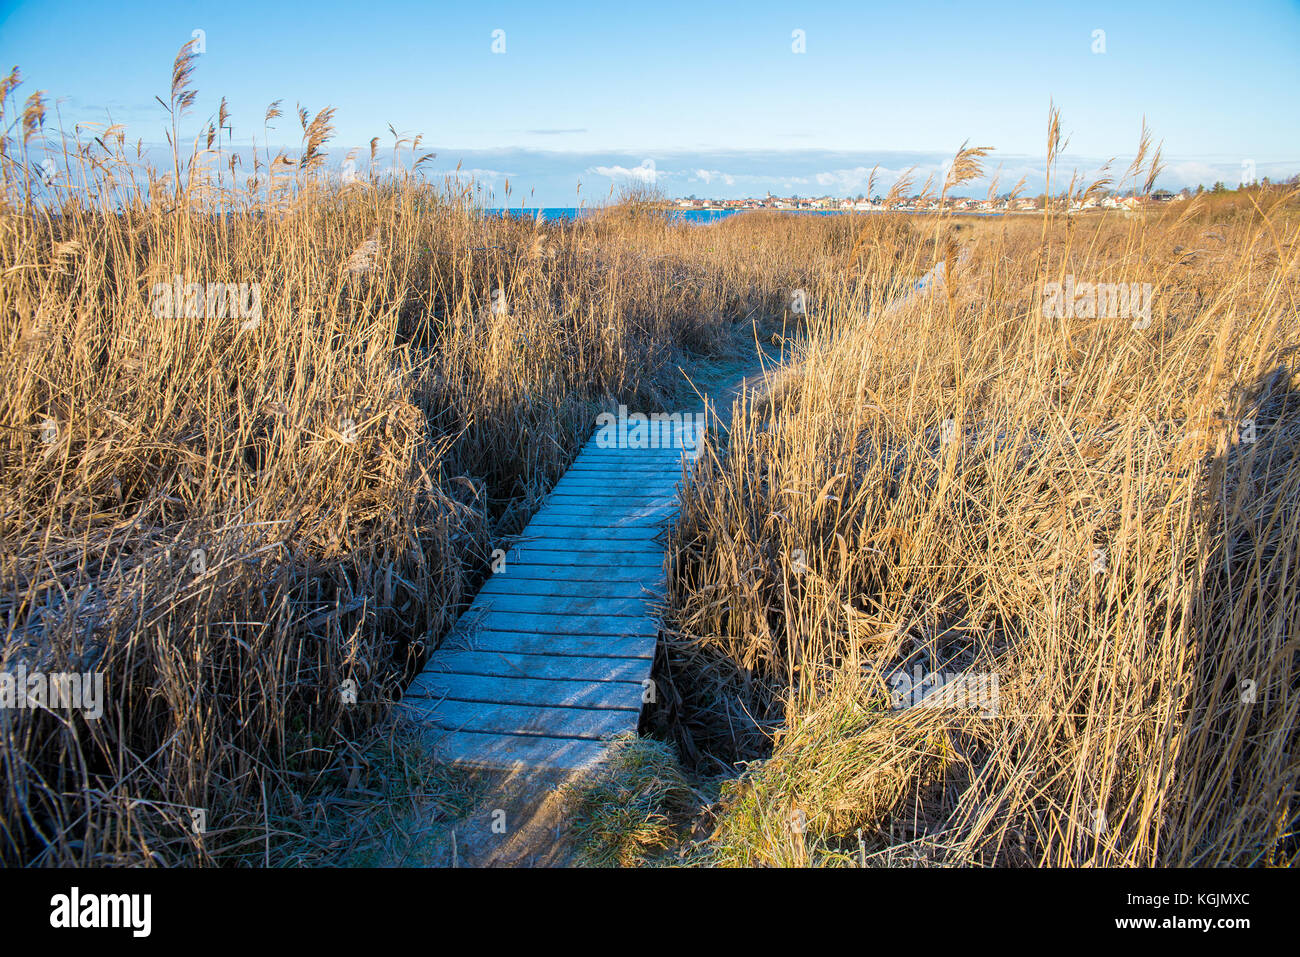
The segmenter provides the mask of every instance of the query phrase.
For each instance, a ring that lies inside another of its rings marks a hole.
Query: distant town
[[[710,210],[737,210],[756,209],[823,211],[884,211],[888,208],[898,211],[955,211],[978,212],[1033,211],[1044,208],[1044,197],[1033,198],[1005,196],[982,200],[968,197],[926,198],[919,196],[903,199],[888,207],[882,197],[868,198],[861,196],[855,198],[790,196],[779,197],[769,194],[763,199],[701,199],[693,196],[672,200],[679,209]],[[1104,209],[1134,209],[1151,202],[1174,202],[1186,199],[1185,194],[1162,191],[1145,199],[1134,196],[1121,197],[1113,195],[1073,200],[1070,205],[1071,210]],[[1062,200],[1054,197],[1053,204],[1059,204]]]
[[[1004,212],[1027,212],[1043,209],[1046,204],[1046,196],[1026,197],[1008,194],[981,199],[956,196],[941,199],[931,196],[916,195],[898,200],[890,207],[881,196],[832,197],[775,196],[769,192],[764,198],[708,199],[691,196],[668,200],[678,208],[694,210],[740,210],[755,209],[822,211],[884,211],[889,208],[897,211]],[[1054,209],[1067,208],[1072,211],[1099,209],[1131,210],[1148,205],[1181,202],[1201,192],[1220,193],[1228,190],[1222,182],[1208,189],[1202,186],[1174,192],[1162,188],[1142,197],[1134,193],[1122,195],[1113,191],[1102,194],[1073,198],[1068,201],[1062,196],[1053,196],[1051,202]],[[1266,188],[1270,185],[1267,179],[1258,184]]]

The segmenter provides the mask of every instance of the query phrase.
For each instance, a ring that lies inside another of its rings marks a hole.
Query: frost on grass
[[[570,788],[567,794],[580,863],[590,866],[640,866],[664,863],[669,850],[679,842],[683,826],[695,802],[695,794],[684,777],[671,745],[650,739],[629,737],[613,742],[607,762],[589,779]]]

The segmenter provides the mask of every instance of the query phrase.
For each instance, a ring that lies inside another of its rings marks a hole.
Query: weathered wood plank
[[[679,469],[659,469],[648,475],[639,474],[635,475],[622,474],[617,464],[611,464],[605,468],[576,471],[569,471],[556,483],[555,490],[568,485],[590,486],[597,483],[609,488],[620,489],[648,487],[659,488],[667,492],[674,490],[681,482],[683,475]]]
[[[614,462],[591,462],[575,463],[565,474],[580,478],[593,476],[624,477],[644,476],[681,478],[684,474],[678,466],[668,470],[652,463],[632,461],[624,462]]]
[[[613,497],[602,500],[594,499],[584,503],[544,503],[533,518],[546,514],[558,515],[571,514],[613,518],[654,515],[663,518],[676,511],[677,505],[675,500],[648,503],[626,502]]]
[[[670,506],[675,504],[677,496],[634,493],[566,493],[553,493],[547,497],[547,505],[587,505],[607,507],[622,507],[626,506],[637,507]]]
[[[654,555],[652,562],[663,558],[663,542],[656,542],[648,529],[637,538],[606,538],[599,536],[582,537],[565,531],[561,528],[547,528],[545,532],[528,533],[505,552],[507,563],[512,553],[516,555],[525,551],[571,551],[576,554]]]
[[[680,484],[676,477],[649,476],[642,479],[634,478],[609,478],[595,477],[589,478],[567,477],[559,482],[552,490],[552,494],[569,494],[595,492],[612,496],[628,494],[647,494],[663,496],[674,496]]]
[[[629,616],[592,616],[557,614],[548,614],[540,612],[498,612],[490,609],[478,616],[479,627],[500,630],[517,630],[564,635],[656,635],[658,630],[656,622],[647,615]]]
[[[530,532],[536,527],[543,527],[556,524],[572,524],[572,519],[576,517],[582,520],[581,527],[637,528],[660,526],[672,518],[676,508],[664,510],[662,514],[646,514],[631,509],[607,508],[588,514],[575,516],[567,509],[555,509],[545,505],[534,515],[525,532]]]
[[[616,552],[626,554],[644,553],[662,559],[664,552],[663,542],[657,540],[658,534],[651,529],[644,529],[640,536],[611,538],[596,534],[584,535],[574,534],[583,530],[567,527],[540,527],[535,531],[531,531],[506,553],[527,550],[585,552]]]
[[[606,754],[607,744],[598,741],[530,735],[503,735],[445,731],[431,728],[428,733],[431,748],[439,759],[450,765],[506,771],[544,767],[567,771],[582,771],[595,767]]]
[[[553,526],[531,525],[517,537],[515,544],[521,544],[536,539],[563,537],[574,539],[597,538],[608,541],[651,542],[655,541],[657,534],[652,527],[647,526],[606,529],[589,525],[557,528]]]
[[[590,566],[523,564],[519,564],[500,573],[516,578],[535,580],[589,581],[592,576]],[[657,567],[644,565],[630,566],[615,566],[604,569],[599,577],[604,581],[629,581],[642,583],[649,587],[662,587],[667,580],[662,564]]]
[[[492,651],[440,651],[433,659],[425,672],[434,674],[449,673],[469,675],[587,681],[622,681],[640,683],[649,678],[651,663],[648,659],[572,656]]]
[[[448,698],[456,700],[507,704],[576,707],[640,711],[643,688],[639,682],[541,679],[438,673],[425,670],[412,682],[404,697]]]
[[[446,651],[474,650],[589,657],[633,658],[653,659],[658,636],[560,635],[527,632],[480,629],[470,634],[449,636],[434,658]]]
[[[556,487],[546,501],[559,497],[584,497],[593,502],[625,502],[638,498],[668,499],[674,501],[678,498],[679,492],[677,484],[662,486],[655,486],[648,483],[630,483],[624,487],[615,487],[609,482],[602,479],[587,485],[577,484],[568,484]]]
[[[584,451],[577,456],[572,464],[587,463],[610,463],[620,465],[627,462],[649,463],[666,470],[678,471],[684,456],[682,449],[647,449],[641,450],[621,449],[619,450],[592,450]]]
[[[578,456],[603,457],[618,456],[652,458],[674,463],[679,462],[683,456],[692,454],[698,444],[696,436],[683,434],[658,443],[658,447],[648,446],[641,448],[600,448],[590,443],[580,451]]]
[[[559,480],[591,481],[591,472],[607,473],[615,481],[630,481],[635,479],[621,471],[626,467],[631,466],[652,473],[643,477],[651,481],[676,484],[682,480],[685,474],[681,461],[667,465],[656,465],[647,462],[634,460],[611,460],[590,460],[574,463]]]
[[[562,581],[529,579],[511,575],[507,569],[487,579],[480,590],[480,594],[488,596],[508,595],[513,596],[549,596],[557,598],[584,598],[653,599],[662,593],[646,587],[638,581],[616,580],[598,580]]]
[[[563,597],[546,595],[523,594],[486,593],[481,591],[471,607],[497,612],[524,613],[547,613],[562,615],[638,617],[648,614],[647,600],[652,597],[619,598],[588,596]]]
[[[526,705],[495,704],[419,698],[410,698],[398,705],[408,719],[420,725],[452,731],[465,731],[483,734],[501,734],[576,738],[592,740],[600,740],[635,729],[636,722],[627,711],[569,708],[555,708]]]
[[[626,506],[612,505],[554,505],[548,504],[537,513],[534,519],[580,518],[594,520],[604,520],[614,524],[623,525],[636,520],[665,522],[677,513],[676,504],[666,505],[632,505]]]
[[[678,494],[678,483],[667,485],[648,482],[630,482],[623,485],[615,485],[603,478],[587,483],[565,481],[562,485],[557,485],[551,494],[552,496],[588,496],[594,499],[619,501],[629,497],[658,497],[675,498]]]
[[[616,439],[598,432],[585,445],[583,450],[614,451],[661,450],[689,440],[694,443],[706,434],[695,427],[693,422],[689,425],[662,423],[657,427],[648,431],[631,430],[622,439]]]
[[[617,517],[608,517],[598,518],[591,516],[555,515],[539,513],[529,525],[529,529],[538,528],[567,527],[627,529],[636,528],[662,529],[671,516],[653,516],[649,517],[628,515]]]
[[[612,479],[623,478],[632,479],[643,476],[654,480],[665,479],[680,480],[684,474],[678,467],[669,470],[651,463],[643,463],[631,461],[602,463],[592,462],[576,463],[566,472],[566,476],[571,476],[577,479],[607,478]]]
[[[583,565],[596,569],[631,566],[660,567],[663,562],[663,550],[606,548],[602,549],[572,550],[568,549],[552,550],[530,546],[525,548],[513,549],[505,554],[503,574],[510,574],[513,565],[537,564],[542,565]],[[592,578],[600,579],[600,571],[592,571]]]

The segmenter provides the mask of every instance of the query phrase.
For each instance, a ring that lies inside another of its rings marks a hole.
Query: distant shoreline
[[[708,223],[745,213],[769,213],[826,216],[901,214],[923,216],[941,215],[988,218],[1010,215],[1041,215],[1044,210],[996,210],[992,211],[962,210],[870,209],[775,209],[766,207],[730,209],[715,208],[685,209],[673,207],[660,207],[655,210],[670,218],[691,222]],[[494,207],[481,210],[485,216],[525,219],[566,220],[588,217],[606,211],[609,207],[558,207],[508,208]]]

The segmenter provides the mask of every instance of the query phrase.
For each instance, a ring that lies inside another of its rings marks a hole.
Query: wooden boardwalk
[[[580,770],[594,765],[603,755],[607,738],[636,730],[649,687],[659,625],[649,606],[665,597],[665,550],[658,540],[664,524],[676,513],[677,483],[698,454],[697,418],[683,413],[680,421],[656,425],[658,448],[601,447],[600,432],[588,442],[468,609],[407,691],[401,706],[403,718],[426,730],[437,755],[446,762],[502,770]]]

